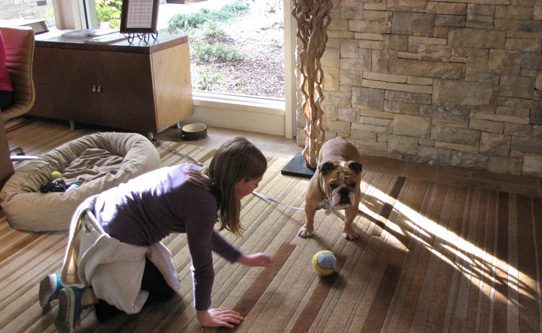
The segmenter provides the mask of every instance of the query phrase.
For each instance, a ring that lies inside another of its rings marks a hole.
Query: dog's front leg
[[[355,240],[359,238],[360,237],[359,233],[356,232],[354,228],[353,222],[358,213],[358,208],[356,204],[355,206],[349,207],[345,209],[345,221],[344,225],[343,234],[344,238],[348,240]]]
[[[314,229],[314,218],[315,214],[318,209],[318,205],[311,205],[310,203],[306,202],[305,207],[305,221],[304,225],[300,228],[297,235],[303,238],[307,238],[312,236]]]

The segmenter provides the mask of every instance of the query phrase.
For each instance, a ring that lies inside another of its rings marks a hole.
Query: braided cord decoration
[[[325,50],[328,38],[326,30],[331,21],[329,14],[332,7],[332,0],[293,0],[293,7],[292,14],[295,18],[298,26],[297,35],[298,40],[301,46],[297,68],[301,76],[300,85],[300,89],[303,95],[302,107],[306,122],[304,130],[305,136],[305,146],[303,151],[303,155],[307,166],[314,169],[317,164],[317,157],[325,137],[322,124],[323,112],[321,108],[321,104],[324,98],[323,89],[324,73],[321,65],[320,60]]]

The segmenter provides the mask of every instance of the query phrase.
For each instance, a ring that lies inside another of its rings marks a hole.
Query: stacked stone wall
[[[406,0],[371,1],[335,0],[328,32],[329,39],[322,61],[325,72],[324,126],[327,139],[339,135],[350,138],[363,154],[389,157],[417,162],[456,166],[509,174],[542,176],[542,0],[468,0],[446,1]],[[298,144],[304,145],[304,116],[298,114]]]
[[[49,27],[54,26],[53,4],[51,0],[46,1],[44,0],[40,1],[34,0],[0,0],[0,20],[23,20],[46,19]]]

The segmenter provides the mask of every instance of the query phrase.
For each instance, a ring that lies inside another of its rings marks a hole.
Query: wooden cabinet
[[[36,103],[29,115],[58,119],[149,133],[158,133],[190,116],[193,112],[188,40],[186,36],[160,35],[157,40],[148,44],[129,44],[126,40],[111,44],[89,44],[85,42],[55,38],[36,42],[34,62],[34,78],[36,89]]]

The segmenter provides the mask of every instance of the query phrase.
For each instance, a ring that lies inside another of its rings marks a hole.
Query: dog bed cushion
[[[136,133],[125,133],[103,132],[84,136],[64,144],[41,156],[39,160],[34,160],[16,169],[15,173],[10,177],[0,192],[0,204],[8,221],[13,228],[28,231],[52,231],[67,230],[73,213],[79,204],[88,197],[127,181],[134,177],[160,167],[160,157],[154,145],[144,136]],[[81,187],[64,192],[56,192],[40,193],[39,188],[49,182],[53,171],[60,171],[66,183],[81,182]]]

